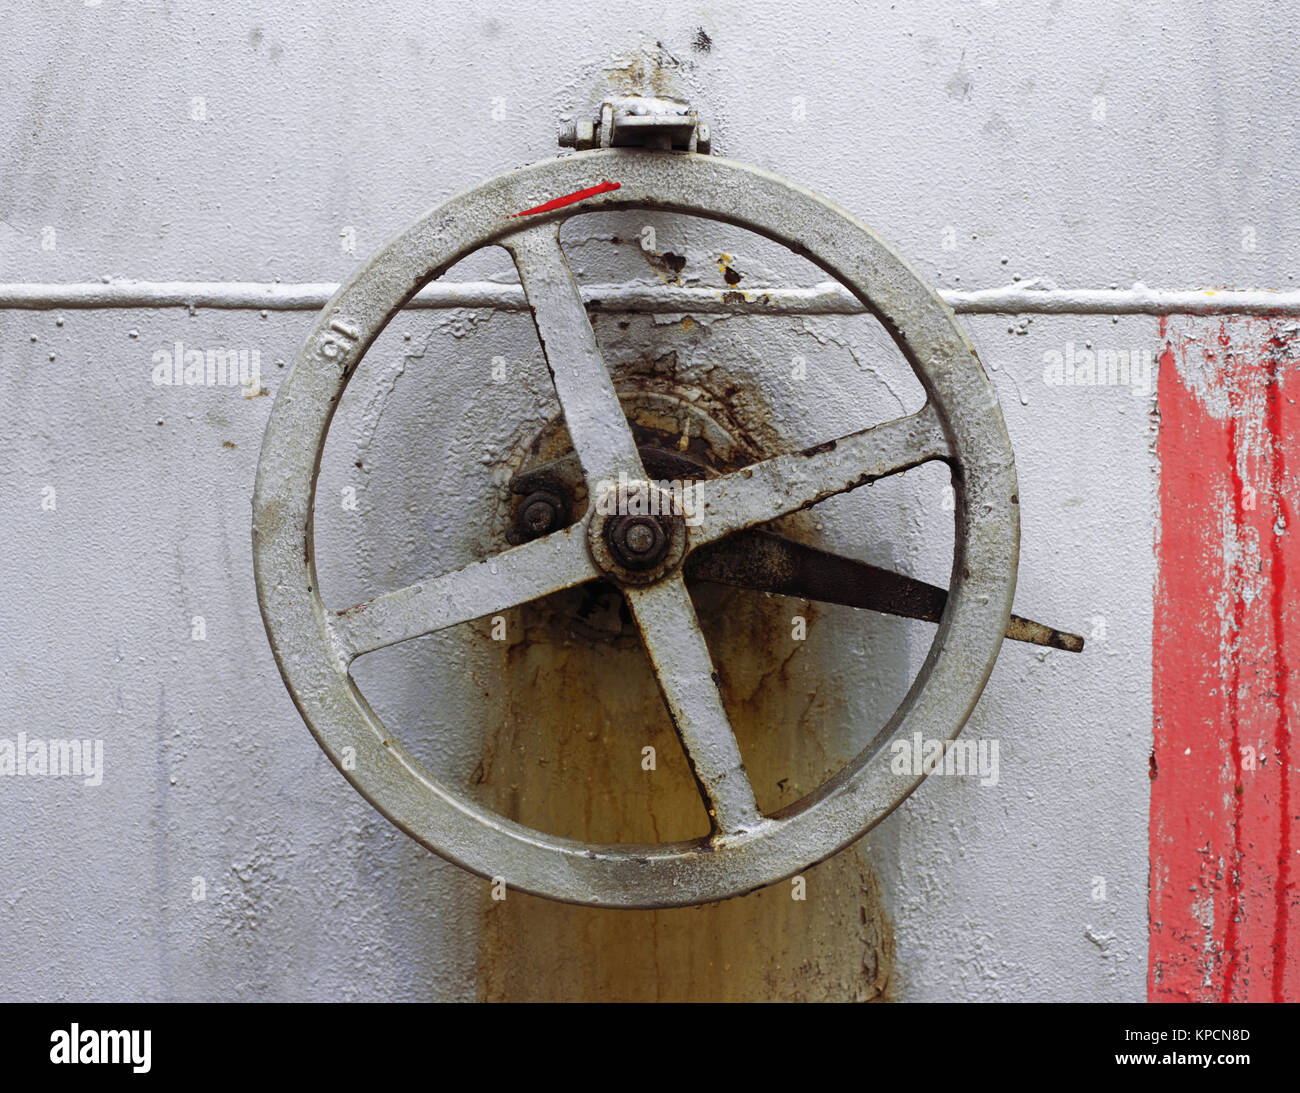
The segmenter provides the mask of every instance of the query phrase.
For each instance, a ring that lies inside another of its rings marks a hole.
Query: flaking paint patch
[[[1269,319],[1215,320],[1181,318],[1161,321],[1165,347],[1159,375],[1160,516],[1153,658],[1155,777],[1152,784],[1149,996],[1154,1000],[1294,1000],[1300,996],[1295,850],[1300,794],[1292,745],[1297,679],[1297,604],[1288,579],[1300,565],[1300,549],[1293,529],[1297,488],[1294,453],[1300,445],[1300,416],[1295,407],[1295,325]]]

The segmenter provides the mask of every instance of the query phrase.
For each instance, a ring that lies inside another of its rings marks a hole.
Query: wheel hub
[[[588,527],[587,537],[592,559],[601,572],[620,585],[646,585],[660,580],[679,566],[687,551],[687,532],[685,520],[673,492],[654,482],[640,481],[615,484],[598,499]]]

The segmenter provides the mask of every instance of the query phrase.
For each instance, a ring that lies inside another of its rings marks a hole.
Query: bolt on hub
[[[654,568],[664,559],[669,547],[669,534],[659,518],[648,516],[619,516],[607,522],[605,533],[611,552],[620,564],[633,570],[646,570]]]

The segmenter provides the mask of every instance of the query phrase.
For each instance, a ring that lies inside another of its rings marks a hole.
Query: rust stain
[[[862,851],[854,846],[805,873],[807,899],[794,901],[788,881],[717,905],[649,911],[623,911],[571,906],[512,892],[501,902],[483,889],[479,949],[479,990],[482,1000],[738,1001],[743,1000],[886,1000],[894,965],[894,943],[876,875]],[[615,588],[592,584],[519,609],[507,625],[515,644],[496,643],[501,684],[494,694],[496,725],[469,788],[482,802],[523,823],[553,833],[592,842],[665,842],[707,835],[709,823],[639,639]],[[843,766],[851,749],[838,687],[822,686],[818,665],[834,638],[814,626],[817,610],[808,602],[701,584],[692,592],[759,806],[770,813],[797,800]],[[706,462],[718,457],[699,437],[676,436],[661,412],[643,407],[632,413],[639,440],[680,452],[683,440]],[[775,442],[760,413],[741,411],[748,424],[729,422],[750,459]],[[639,382],[670,385],[671,355],[655,362]],[[744,407],[753,396],[731,389],[715,391],[718,407]],[[810,640],[793,640],[792,616],[806,618]],[[552,437],[528,446],[545,458],[555,458],[555,441]],[[642,769],[646,747],[654,748],[655,770]]]
[[[661,253],[650,250],[643,250],[642,252],[650,266],[664,283],[675,284],[681,284],[680,276],[686,265],[687,261],[686,257],[669,251]]]
[[[683,97],[681,72],[693,66],[691,62],[684,62],[675,56],[660,42],[656,42],[654,48],[642,48],[605,69],[604,75],[609,91],[615,94]]]
[[[616,1000],[620,1001],[885,1000],[894,963],[892,929],[885,914],[875,873],[859,849],[853,848],[806,872],[807,901],[794,901],[787,882],[720,904],[667,910],[621,911],[569,906],[512,892],[501,902],[484,893],[480,935],[479,989],[482,1000]],[[524,638],[504,656],[505,716],[475,780],[487,803],[528,825],[587,841],[674,841],[706,835],[709,825],[643,651],[634,643],[555,644],[547,621],[524,610]],[[717,657],[724,695],[761,808],[770,812],[797,799],[843,765],[834,752],[826,750],[817,730],[835,722],[835,712],[816,690],[815,650],[788,639],[796,602],[702,586],[695,592],[708,642]],[[657,770],[641,769],[645,746],[655,747]],[[756,648],[755,634],[772,635]]]

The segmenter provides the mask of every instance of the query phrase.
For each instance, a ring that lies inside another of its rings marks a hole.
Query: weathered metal
[[[957,314],[1018,315],[1300,315],[1300,291],[1214,289],[1098,288],[1058,288],[1023,280],[1010,285],[976,290],[940,290],[941,299]],[[173,308],[229,310],[318,311],[331,301],[341,287],[335,283],[282,283],[223,281],[111,281],[57,283],[22,282],[0,283],[0,308],[14,310],[156,309]],[[806,287],[737,288],[666,284],[586,285],[581,292],[588,308],[613,313],[760,315],[857,315],[869,311],[861,301],[838,284],[828,282]],[[528,308],[521,286],[494,282],[438,282],[424,285],[404,306],[409,309],[485,309],[520,312]]]
[[[651,568],[663,560],[669,547],[669,534],[659,517],[627,514],[618,516],[607,525],[606,538],[619,563],[628,568],[642,570]]]
[[[596,494],[596,504],[586,519],[587,539],[592,559],[600,572],[621,586],[648,585],[675,571],[686,555],[688,544],[686,525],[670,493],[646,481],[641,492],[653,499],[654,515],[627,512],[628,493],[617,484]],[[627,538],[629,532],[638,527],[645,531],[656,530],[660,535],[650,546],[652,550],[637,552]]]
[[[528,538],[536,538],[564,526],[567,507],[566,500],[559,494],[550,490],[541,489],[533,492],[524,499],[520,511],[520,533]]]
[[[685,570],[687,578],[877,611],[907,618],[939,622],[949,594],[942,588],[896,572],[823,550],[762,529],[749,529],[709,545],[692,554]],[[1006,635],[1010,639],[1078,653],[1085,647],[1083,638],[1013,614]]]
[[[674,906],[724,899],[790,876],[861,836],[919,785],[925,773],[895,774],[886,759],[890,742],[923,730],[926,736],[956,737],[979,698],[1008,626],[1018,557],[1018,501],[1013,456],[994,392],[969,341],[938,294],[864,224],[812,192],[757,168],[709,157],[611,149],[577,154],[505,174],[436,208],[374,256],[331,300],[278,393],[263,445],[254,500],[253,541],[259,601],[276,659],[296,704],[327,754],[373,806],[422,844],[476,872],[551,898],[612,907]],[[950,591],[929,655],[905,699],[864,751],[820,788],[769,816],[758,811],[682,575],[673,567],[652,585],[622,584],[714,826],[706,839],[644,846],[587,844],[533,830],[490,811],[433,777],[384,727],[349,675],[348,664],[364,652],[501,610],[605,574],[588,550],[595,505],[580,524],[340,612],[322,603],[315,574],[311,518],[316,472],[334,408],[360,358],[397,311],[460,258],[491,242],[506,247],[515,258],[591,497],[620,475],[644,482],[644,470],[557,241],[559,222],[581,211],[651,209],[702,215],[748,228],[806,256],[847,287],[888,329],[927,392],[927,405],[915,414],[710,480],[687,544],[689,550],[933,459],[950,464],[957,496],[954,561]],[[592,194],[577,207],[559,200],[576,193]]]
[[[711,142],[710,127],[698,118],[695,110],[687,103],[670,97],[633,95],[614,97],[603,102],[595,119],[578,118],[562,127],[558,137],[558,145],[581,150],[616,147],[638,147],[669,151],[685,151],[709,154]]]
[[[761,528],[752,528],[703,546],[691,555],[683,571],[689,581],[707,581],[757,591],[843,605],[938,623],[948,597],[945,589],[887,569],[817,548]],[[714,477],[716,472],[693,459],[669,450],[642,445],[639,450],[646,472],[656,479],[695,482]],[[1076,653],[1083,652],[1084,638],[1014,614],[1009,619],[1007,638]],[[575,456],[568,456],[518,474],[511,486],[517,493],[537,481],[571,482],[581,474]],[[521,508],[520,539],[538,535],[524,526],[527,500]]]

